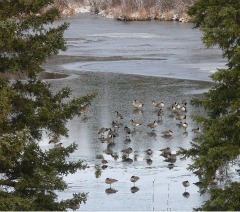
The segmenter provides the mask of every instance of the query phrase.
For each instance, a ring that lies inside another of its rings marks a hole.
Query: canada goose
[[[102,159],[101,163],[103,164],[107,164],[109,162],[107,160],[103,159]]]
[[[152,155],[153,154],[153,150],[149,149],[147,149],[146,152],[148,155]]]
[[[55,135],[53,137],[49,142],[50,143],[48,144],[53,143],[55,144],[59,142],[59,136]]]
[[[203,183],[204,182],[199,181],[197,182],[192,183],[199,187],[202,187]]]
[[[157,112],[158,120],[160,116],[161,121],[162,119],[162,118],[164,115],[163,109],[160,108]]]
[[[170,153],[171,153],[171,148],[169,147],[168,147],[158,150],[161,151],[165,153],[165,154]]]
[[[164,107],[164,103],[163,102],[159,102],[153,101],[151,103],[157,108],[163,108]]]
[[[85,115],[90,111],[89,105],[82,105],[81,113]]]
[[[113,137],[117,137],[118,134],[110,128],[108,128],[108,136],[113,135]]]
[[[181,114],[177,116],[176,120],[182,121],[182,120],[186,119],[186,115],[181,115]]]
[[[103,127],[98,130],[98,134],[99,134],[103,137],[105,132],[108,131],[108,128],[105,128]]]
[[[150,127],[153,131],[155,127],[156,129],[157,125],[157,121],[155,120],[151,123],[146,125],[149,127]]]
[[[133,101],[133,104],[134,108],[142,108],[144,104],[139,100],[137,99]]]
[[[173,134],[172,130],[166,130],[168,131],[163,131],[162,133],[164,137],[169,137],[173,136]]]
[[[185,112],[187,112],[187,110],[186,106],[182,106],[180,109],[180,111]]]
[[[185,188],[185,192],[186,190],[186,189],[189,185],[190,187],[190,185],[189,181],[183,181],[182,184]]]
[[[129,147],[127,148],[122,150],[122,152],[127,154],[127,155],[131,154],[133,150],[131,149],[133,148]]]
[[[182,122],[182,126],[186,132],[187,126],[188,128],[188,123],[184,122],[183,124]]]
[[[117,111],[115,111],[117,120],[123,119],[123,116]]]
[[[181,107],[182,106],[178,103],[175,104],[176,109],[180,109]]]
[[[118,182],[118,180],[111,178],[106,178],[105,183],[110,185],[110,189],[111,188],[111,184],[117,182]]]
[[[182,100],[182,105],[186,105],[185,106],[187,105],[187,100],[185,99]]]
[[[218,182],[217,178],[213,177],[212,176],[212,180],[210,182],[211,185],[217,185],[218,183]]]
[[[58,143],[54,145],[55,150],[56,149],[60,149],[62,147],[62,143]]]
[[[167,155],[167,159],[165,159],[165,162],[170,162],[171,164],[176,162],[177,159],[176,154],[173,154],[171,153]]]
[[[126,132],[126,137],[129,137],[131,133],[131,129],[129,127],[125,126],[124,129],[125,134]]]
[[[199,127],[197,128],[192,129],[192,132],[196,133],[200,133],[201,131],[201,129]]]
[[[99,139],[103,142],[101,143],[113,143],[113,137],[115,136],[111,135],[108,137]]]
[[[114,129],[115,130],[119,128],[120,128],[120,124],[118,122],[112,121],[112,126]]]
[[[193,172],[194,174],[199,176],[203,175],[204,171],[204,169],[202,168],[199,169]]]
[[[168,110],[172,113],[174,113],[176,111],[176,107],[173,105],[169,107],[168,106]]]
[[[140,178],[137,176],[133,176],[135,175],[131,176],[130,181],[134,183],[134,187],[135,186],[135,182],[137,182]]]
[[[167,158],[168,155],[171,154],[171,148],[169,147],[162,149],[159,150],[163,153],[160,155]]]
[[[131,140],[130,136],[131,134],[131,129],[128,127],[124,127],[125,136],[125,140],[126,142],[130,142]]]
[[[132,120],[134,119],[130,120],[130,122],[133,127],[140,126],[141,124],[140,120]]]
[[[72,209],[74,211],[80,208],[80,206],[81,205],[77,204],[72,203],[74,204],[69,204],[68,208]]]

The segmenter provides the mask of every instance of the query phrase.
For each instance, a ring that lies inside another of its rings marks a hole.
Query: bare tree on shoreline
[[[90,7],[91,12],[95,14],[100,14],[104,16],[110,16],[118,20],[131,21],[141,21],[154,19],[159,20],[164,20],[171,21],[169,20],[189,21],[190,17],[186,13],[188,7],[192,5],[196,0],[180,0],[182,1],[174,0],[103,0],[55,0],[55,5],[61,9],[65,9],[69,8],[69,10],[73,10],[74,7]],[[70,15],[75,12],[69,11]]]

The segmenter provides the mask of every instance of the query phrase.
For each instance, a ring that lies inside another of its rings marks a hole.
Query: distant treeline
[[[55,0],[55,4],[60,8],[64,8],[76,6],[90,6],[91,12],[105,16],[109,16],[115,18],[119,20],[131,21],[132,20],[149,20],[153,19],[162,20],[171,20],[188,21],[189,17],[186,13],[188,7],[193,4],[197,0]]]

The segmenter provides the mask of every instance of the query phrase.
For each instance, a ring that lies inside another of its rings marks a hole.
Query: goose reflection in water
[[[140,109],[134,109],[133,112],[134,115],[140,115],[144,112]]]
[[[117,152],[114,152],[110,155],[112,156],[114,160],[116,160],[120,157],[119,156]]]
[[[76,204],[72,203],[74,204],[69,204],[68,208],[72,209],[74,211],[78,210],[80,207],[80,205],[78,204]]]
[[[136,136],[138,132],[135,128],[133,129],[132,129],[131,133],[132,137]]]
[[[107,145],[107,149],[112,150],[112,148],[117,144],[113,143],[110,143]]]
[[[128,158],[124,161],[130,164],[133,163],[133,159],[129,158]]]
[[[112,149],[115,145],[115,143],[110,143],[107,145],[107,149],[103,151],[104,153],[108,155],[112,155],[113,154],[113,150]]]
[[[139,154],[138,156],[138,154],[134,154],[134,161],[138,161]]]
[[[148,165],[152,165],[153,162],[152,159],[148,158],[147,157],[146,162]]]
[[[175,165],[173,163],[169,163],[167,166],[170,170],[174,168]]]
[[[122,158],[122,162],[125,162],[129,164],[133,163],[133,159],[130,158],[125,155],[123,155]]]
[[[112,155],[113,154],[113,150],[112,149],[108,149],[108,148],[103,151],[103,152],[108,155]]]
[[[118,190],[111,188],[109,188],[105,190],[106,194],[113,194],[117,192],[118,192]]]
[[[135,186],[132,186],[134,187],[130,187],[132,188],[130,189],[132,193],[135,193],[139,191],[139,188]]]
[[[102,167],[101,167],[103,170],[107,168],[109,166],[107,165],[102,165]]]
[[[147,132],[147,135],[150,137],[154,138],[154,140],[157,140],[157,134],[153,131],[149,132]]]
[[[183,136],[186,138],[188,136],[188,132],[186,130],[184,133],[183,131]]]
[[[124,128],[125,136],[125,141],[130,142],[131,141],[130,137],[131,133],[131,129],[129,127],[125,126]]]
[[[81,121],[84,123],[88,122],[91,118],[92,117],[85,116],[83,117],[82,117]]]
[[[185,192],[182,194],[185,198],[189,198],[190,194],[189,192]]]
[[[173,134],[172,130],[167,130],[162,132],[162,137],[165,138],[172,138]]]
[[[131,141],[131,139],[129,138],[125,138],[124,143],[125,144],[129,144]]]

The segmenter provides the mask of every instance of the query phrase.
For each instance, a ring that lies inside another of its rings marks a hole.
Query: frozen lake
[[[219,68],[224,67],[224,62],[218,49],[206,49],[201,42],[201,32],[192,29],[192,25],[188,23],[168,22],[120,22],[87,14],[83,14],[76,17],[63,20],[70,23],[70,29],[64,34],[67,40],[68,50],[55,57],[46,65],[46,69],[53,72],[70,74],[70,77],[51,81],[54,91],[66,86],[71,88],[75,97],[95,92],[99,93],[90,107],[90,113],[85,116],[76,117],[68,123],[69,137],[61,139],[65,147],[75,141],[78,145],[77,151],[71,155],[70,160],[82,159],[89,167],[65,178],[69,185],[69,189],[60,194],[59,199],[71,197],[71,193],[84,192],[89,192],[87,203],[80,206],[80,210],[91,211],[144,211],[148,210],[165,211],[190,211],[195,207],[199,207],[207,197],[199,195],[198,188],[193,183],[199,180],[193,174],[186,169],[191,160],[182,160],[178,157],[172,168],[160,154],[160,149],[169,147],[175,152],[181,147],[190,148],[190,141],[196,136],[191,130],[197,126],[191,118],[191,114],[204,113],[199,108],[195,108],[188,103],[193,98],[201,98],[202,93],[208,90],[211,86],[209,75]],[[115,111],[119,111],[124,117],[114,139],[115,145],[108,145],[99,141],[98,129],[102,127],[110,128],[115,116]],[[180,121],[166,109],[175,102],[181,102],[184,98],[188,101],[187,108],[186,121],[189,125],[186,132],[180,127]],[[151,103],[153,100],[165,102],[163,121],[159,121],[155,131],[151,131],[147,124],[157,119],[156,111]],[[131,137],[131,141],[126,141],[123,128],[130,125],[131,118],[141,120],[142,125],[134,131]],[[134,110],[132,104],[133,99],[140,99],[145,103],[141,111]],[[109,177],[119,180],[111,186],[117,192],[109,194],[109,185],[105,184],[105,179]],[[129,156],[129,162],[124,161],[121,150],[130,147],[134,150]],[[135,186],[139,189],[134,193],[132,189],[134,185],[130,180],[131,175],[136,175],[140,177]],[[163,138],[161,132],[169,129],[173,131],[173,137],[169,139]],[[107,159],[108,168],[102,169],[101,158]],[[185,179],[191,183],[186,192],[182,184]],[[145,153],[148,148],[153,149],[153,153],[150,157]],[[43,143],[44,148],[52,148],[46,139]]]

